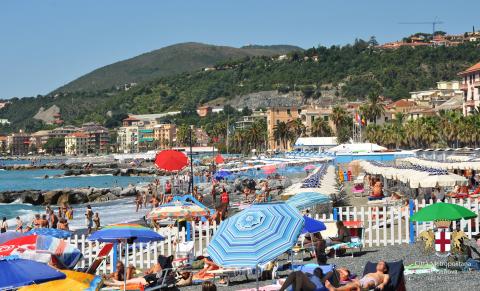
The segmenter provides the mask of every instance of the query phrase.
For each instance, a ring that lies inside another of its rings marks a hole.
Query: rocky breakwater
[[[28,203],[34,205],[61,205],[65,203],[72,204],[78,204],[90,202],[102,202],[131,196],[135,196],[143,190],[138,187],[132,186],[124,188],[119,187],[109,188],[67,188],[63,189],[46,191],[34,190],[6,191],[0,192],[0,203],[10,203],[14,202],[19,203]]]
[[[65,170],[72,169],[76,169],[81,170],[86,168],[86,164],[79,164],[75,163],[71,164],[59,163],[48,163],[46,164],[22,164],[6,165],[0,166],[1,169],[8,170],[26,170],[49,169],[61,169]],[[93,170],[96,169],[114,169],[118,168],[118,164],[114,163],[102,163],[100,164],[92,164],[89,168]]]
[[[164,173],[154,168],[85,168],[83,169],[69,169],[65,171],[64,176],[70,176],[93,175],[103,175],[124,176],[146,176],[159,175],[163,175]]]

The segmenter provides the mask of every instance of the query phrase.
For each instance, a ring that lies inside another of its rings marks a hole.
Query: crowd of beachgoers
[[[285,251],[256,269],[248,268],[233,268],[219,264],[217,255],[182,258],[180,254],[158,255],[157,262],[147,269],[117,261],[113,272],[103,274],[102,285],[122,289],[125,280],[131,291],[161,285],[168,288],[179,288],[187,290],[230,290],[234,289],[253,290],[286,290],[291,287],[295,290],[426,290],[426,283],[438,290],[449,290],[459,284],[465,288],[473,288],[480,278],[477,273],[468,272],[480,268],[480,256],[474,238],[464,240],[465,250],[447,259],[425,251],[421,242],[384,247],[365,248],[361,241],[361,234],[354,232],[355,226],[351,221],[333,221],[334,233],[324,233],[325,228],[311,231],[305,229],[311,223],[320,227],[324,222],[312,219],[302,218],[302,234],[295,236],[295,242]],[[388,199],[401,201],[400,205],[408,205],[408,200],[399,188],[384,179],[381,174],[366,173],[355,168],[356,164],[337,165],[334,175],[336,184],[327,185],[325,177],[330,160],[308,159],[290,164],[291,160],[276,159],[269,163],[254,163],[244,159],[239,161],[226,161],[226,166],[215,169],[209,165],[195,165],[193,178],[189,169],[161,178],[152,178],[151,182],[138,188],[135,197],[129,200],[139,217],[135,223],[156,231],[161,230],[166,219],[180,231],[188,229],[190,224],[207,221],[220,227],[226,227],[227,221],[236,217],[252,205],[273,205],[277,202],[294,197],[303,190],[316,191],[348,192],[347,202],[355,200],[355,192],[360,184],[367,200],[361,199],[366,206],[370,201],[378,205]],[[17,232],[25,235],[44,229],[70,231],[69,223],[76,215],[84,218],[84,231],[88,235],[107,229],[101,222],[101,217],[109,214],[96,211],[96,204],[87,204],[82,212],[67,203],[58,206],[46,205],[44,213],[37,213],[31,221],[22,221],[22,217],[16,217],[15,225],[9,225],[5,216],[0,225],[1,235],[7,232]],[[160,208],[170,206],[187,207],[191,205],[199,206],[206,211],[200,216],[163,218],[157,220],[152,213]],[[446,195],[444,188],[432,187],[430,192],[421,190],[423,195],[430,193],[435,200],[443,201]],[[242,224],[243,228],[255,227],[256,223],[261,224],[264,217],[252,215]],[[306,203],[307,207],[298,207],[295,215],[312,216],[317,209]],[[472,178],[470,184],[455,187],[459,190],[470,187],[475,188],[476,180]],[[453,279],[440,284],[438,278],[447,273]],[[285,169],[293,165],[303,169],[289,174]],[[246,279],[245,275],[256,277],[260,282]],[[179,200],[186,192],[190,198]],[[60,267],[50,260],[50,266]],[[457,280],[465,280],[460,283],[453,283]]]

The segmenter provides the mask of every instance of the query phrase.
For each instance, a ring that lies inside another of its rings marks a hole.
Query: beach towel
[[[36,242],[36,248],[38,253],[44,251],[54,255],[69,269],[73,268],[80,259],[81,259],[82,255],[81,251],[79,249],[63,240],[48,236],[38,236]]]

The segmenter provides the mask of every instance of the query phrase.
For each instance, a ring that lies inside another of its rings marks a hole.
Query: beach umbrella
[[[187,156],[183,153],[175,150],[163,150],[156,155],[155,161],[155,165],[160,169],[167,171],[181,171],[184,167],[188,165],[188,160]]]
[[[26,236],[26,234],[21,232],[17,232],[9,231],[8,232],[2,233],[0,235],[0,244],[2,244],[5,242],[19,237]]]
[[[299,210],[303,210],[317,205],[327,203],[331,201],[330,197],[326,195],[321,194],[317,192],[300,192],[287,200],[286,203],[293,207],[294,207]]]
[[[232,174],[231,173],[231,172],[223,170],[219,170],[221,171],[216,172],[214,176],[216,180],[219,180],[224,179]]]
[[[159,220],[161,219],[172,218],[176,219],[181,218],[191,219],[197,217],[207,216],[210,211],[206,208],[204,208],[196,204],[188,202],[176,201],[172,201],[174,202],[167,203],[155,208],[147,214],[147,219]]]
[[[290,249],[297,241],[299,235],[303,229],[304,219],[296,209],[282,202],[264,203],[254,204],[248,208],[232,216],[221,223],[207,248],[207,252],[215,263],[223,267],[257,267],[273,260]]]
[[[32,229],[31,231],[27,232],[27,234],[33,234],[49,236],[57,238],[62,238],[64,239],[70,237],[72,234],[72,232],[64,230],[57,229],[51,228],[40,228],[36,229]]]
[[[321,231],[326,230],[326,225],[322,222],[318,220],[316,220],[307,216],[304,216],[304,219],[305,223],[303,228],[302,231],[303,235],[305,233],[316,233]]]
[[[20,288],[19,291],[50,290],[66,290],[70,291],[99,290],[102,284],[102,277],[80,272],[68,270],[61,270],[61,272],[65,274],[67,278],[58,280],[51,281],[44,283],[27,286]]]
[[[29,259],[41,262],[48,262],[54,257],[58,262],[68,268],[73,268],[80,259],[81,259],[82,255],[81,251],[75,246],[70,244],[64,240],[48,236],[38,235],[29,235],[21,237],[5,242],[0,245],[0,256],[16,255],[25,259]]]
[[[440,175],[433,174],[427,176],[419,181],[419,183],[420,187],[429,188],[433,188],[438,186],[443,187],[453,187],[457,185],[466,185],[468,182],[466,178],[462,176],[454,174]]]
[[[439,221],[454,221],[464,219],[469,219],[477,217],[477,214],[466,208],[462,206],[454,204],[441,202],[437,202],[423,208],[414,214],[411,218],[412,221],[422,222]]]
[[[220,154],[218,154],[215,158],[215,162],[216,164],[220,164],[224,163],[224,159],[222,155]]]
[[[266,175],[272,174],[276,172],[276,166],[274,165],[269,165],[262,167],[263,170]]]
[[[66,276],[64,273],[60,272],[46,264],[30,260],[21,259],[16,256],[9,256],[5,257],[0,257],[0,290],[6,290],[15,289],[26,285],[37,284],[54,280],[64,279]]]
[[[311,164],[304,167],[305,172],[306,171],[315,169],[316,167],[316,166]]]
[[[127,244],[135,242],[143,242],[160,241],[165,239],[165,238],[151,229],[137,224],[123,223],[125,224],[116,224],[108,225],[90,235],[87,240],[95,241],[113,243],[124,242],[125,249],[125,253],[124,290],[126,290],[126,281],[127,261],[128,257],[127,252]]]

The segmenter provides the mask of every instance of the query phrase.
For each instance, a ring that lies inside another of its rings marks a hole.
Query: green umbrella
[[[423,208],[412,216],[410,220],[419,222],[440,221],[454,221],[462,219],[469,219],[477,217],[477,214],[466,208],[465,207],[454,204],[439,202]]]

